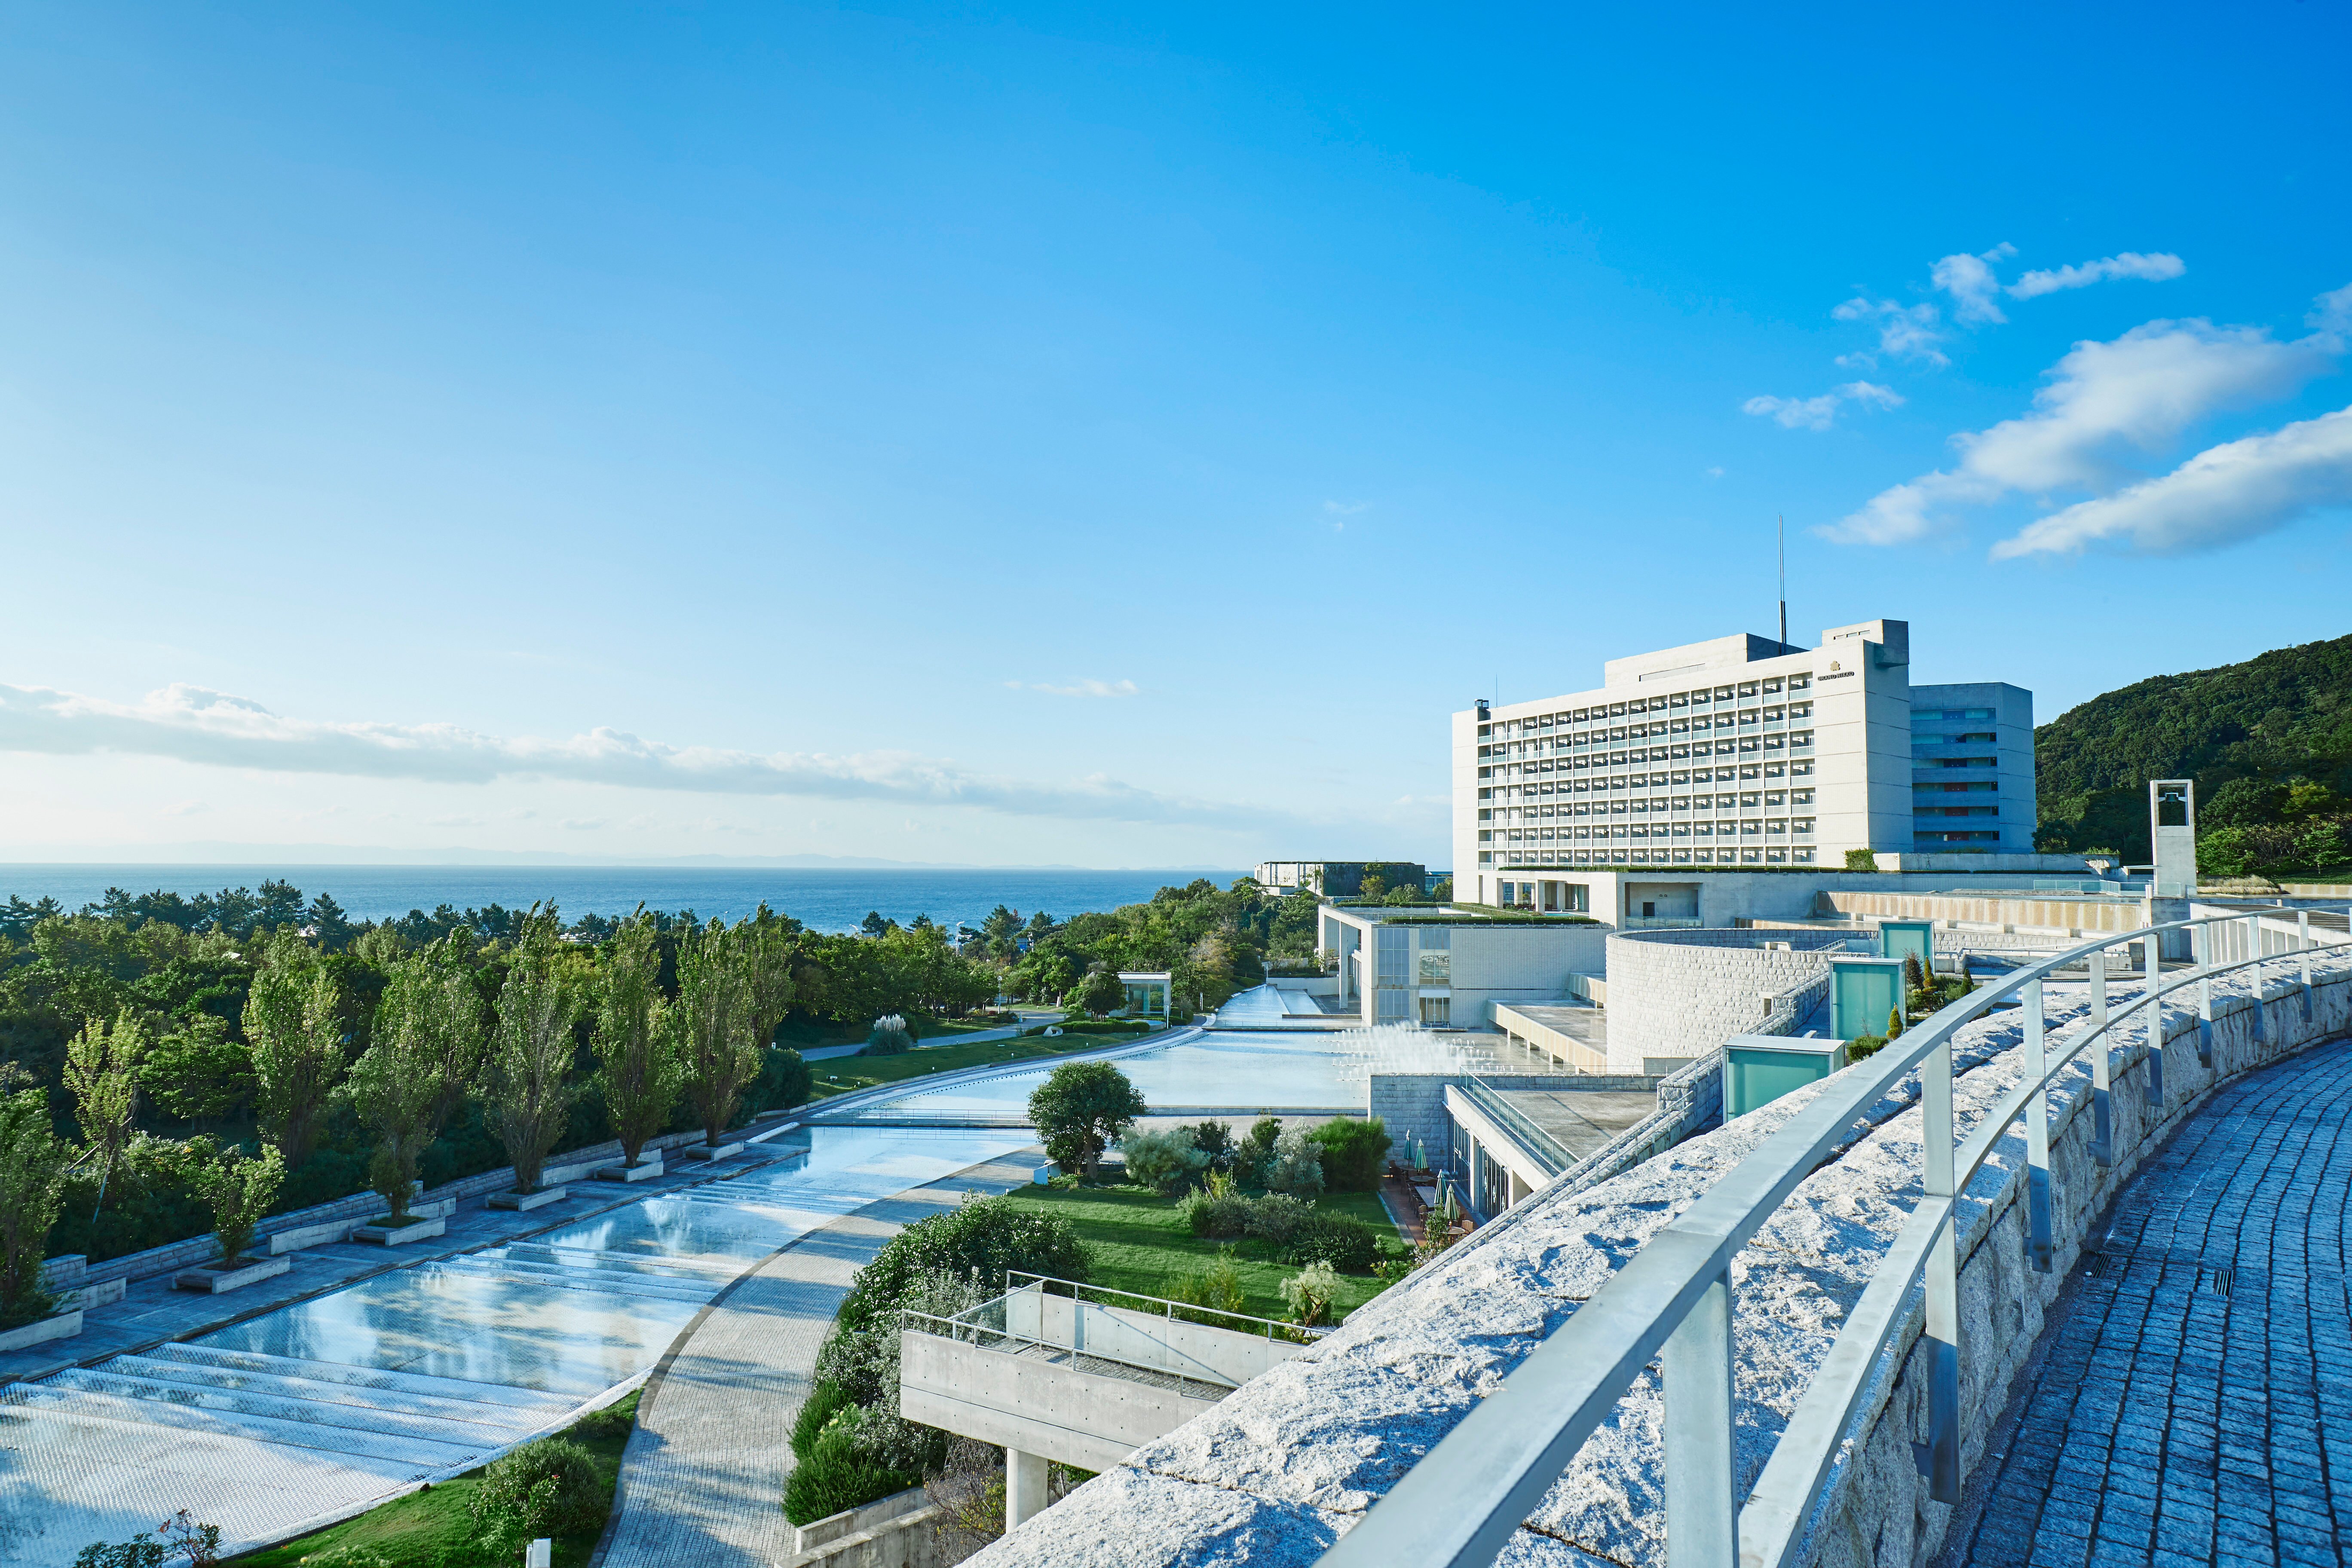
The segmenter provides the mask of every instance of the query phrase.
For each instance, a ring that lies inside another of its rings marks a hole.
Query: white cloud
[[[2063,290],[2081,288],[2116,279],[2134,279],[2153,281],[2168,280],[2184,275],[2186,266],[2180,258],[2173,254],[2125,252],[2107,258],[2052,269],[2028,271],[2006,290],[2014,298],[2030,299]]]
[[[566,830],[585,831],[601,829],[605,825],[602,818],[566,818],[562,820],[561,826]]]
[[[1879,325],[1879,348],[1883,353],[1938,366],[1948,365],[1948,360],[1937,346],[1944,338],[1937,329],[1940,319],[1936,306],[1924,303],[1907,307],[1892,300],[1874,301],[1859,296],[1832,309],[1832,318],[1841,321],[1876,321]],[[1857,355],[1840,358],[1840,365],[1861,362]]]
[[[2141,551],[2166,553],[2221,546],[2270,531],[2315,509],[2352,504],[2352,407],[2261,435],[2222,444],[2199,454],[2168,474],[2074,506],[2035,522],[1993,547],[1995,560],[2042,552],[2073,552],[2098,541],[2120,540]]]
[[[1884,491],[1857,511],[1821,532],[1843,542],[1886,544],[1919,539],[1934,530],[1940,513],[1952,507],[1989,503],[2010,494],[2073,489],[2104,492],[2138,478],[2119,461],[2127,453],[2158,451],[2198,420],[2227,407],[2248,405],[2286,395],[2329,368],[2344,340],[2328,330],[2284,343],[2261,328],[2217,328],[2207,321],[2151,321],[2108,342],[2081,342],[2053,368],[2031,414],[1953,438],[1959,462]]]
[[[1096,679],[1083,679],[1073,685],[1009,681],[1005,683],[1009,689],[1034,690],[1060,696],[1098,698],[1125,698],[1139,695],[1139,689],[1133,680],[1124,679],[1113,683]]]
[[[1888,387],[1861,380],[1839,385],[1827,394],[1806,399],[1758,395],[1742,404],[1742,411],[1752,416],[1769,416],[1786,428],[1829,429],[1840,405],[1847,402],[1885,408],[1899,407],[1906,400]]]
[[[605,727],[562,740],[487,735],[449,724],[339,723],[283,718],[248,699],[176,684],[131,704],[46,689],[0,685],[0,751],[62,756],[118,753],[276,773],[321,774],[443,784],[481,784],[505,779],[536,779],[685,793],[889,801],[909,805],[954,805],[1020,816],[1188,825],[1235,829],[1297,828],[1301,821],[1284,813],[1156,794],[1100,775],[1059,784],[977,774],[947,761],[902,752],[761,754],[701,746],[676,747]]]
[[[1967,324],[1992,324],[2007,321],[1996,301],[2001,288],[1990,263],[2015,255],[2015,247],[2005,242],[1980,255],[1957,254],[1945,257],[1931,267],[1931,284],[1953,297],[1955,320]]]

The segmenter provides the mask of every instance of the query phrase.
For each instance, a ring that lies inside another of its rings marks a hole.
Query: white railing
[[[1156,1373],[1175,1379],[1230,1390],[1271,1364],[1271,1358],[1252,1354],[1234,1364],[1230,1342],[1186,1332],[1189,1327],[1205,1328],[1264,1342],[1267,1346],[1309,1342],[1330,1332],[1328,1328],[1307,1328],[1251,1315],[1009,1269],[1005,1293],[950,1317],[902,1309],[905,1328],[991,1349],[1042,1349]]]
[[[2261,953],[2259,914],[2231,914],[2102,936],[1994,981],[1937,1012],[1837,1078],[1643,1247],[1320,1558],[1318,1568],[1474,1568],[1492,1562],[1647,1364],[1660,1363],[1664,1399],[1664,1482],[1669,1568],[1788,1568],[1879,1359],[1903,1325],[1908,1295],[1924,1276],[1929,1442],[1915,1446],[1933,1499],[1957,1504],[1961,1493],[1957,1199],[2014,1121],[2025,1121],[2027,1233],[2033,1267],[2048,1272],[2053,1250],[2049,1171],[2049,1088],[2090,1047],[2095,1159],[2112,1163],[2113,1026],[2144,1008],[2150,1013],[2147,1101],[2162,1105],[2162,1000],[2194,987],[2200,1061],[2210,1066],[2213,976],[2236,970],[2261,966],[2298,962],[2305,1007],[2312,1004],[2314,947],[2308,914],[2298,915],[2293,952]],[[1917,1068],[1925,1139],[1924,1193],[1825,1355],[1742,1508],[1736,1490],[1730,1263],[1737,1251],[1844,1139],[1868,1106],[1893,1091]],[[2000,1006],[2017,1006],[2024,1017],[2025,1075],[1960,1144],[1954,1144],[1952,1040],[1958,1028]],[[2063,970],[2087,973],[2090,1015],[2053,1051],[2047,1027],[2042,983]],[[2106,992],[2108,951],[2136,944],[2147,966],[2143,993],[2111,1015]],[[2191,964],[2168,979],[2157,955],[2161,933],[2190,931]],[[2217,959],[2222,931],[2252,920],[2238,963]]]

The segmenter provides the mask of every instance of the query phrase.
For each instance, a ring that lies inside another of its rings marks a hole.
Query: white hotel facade
[[[1912,686],[1907,622],[1881,619],[1827,630],[1815,649],[1746,634],[1608,661],[1601,689],[1453,715],[1455,897],[1484,903],[1524,901],[1525,872],[1587,868],[1841,868],[1850,848],[1904,853],[2030,853],[2035,822],[2032,693],[2000,682]]]

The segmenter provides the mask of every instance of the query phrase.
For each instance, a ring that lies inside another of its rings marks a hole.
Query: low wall
[[[1736,1034],[1754,1032],[1768,1020],[1766,999],[1801,987],[1826,968],[1829,950],[1839,950],[1866,933],[1834,929],[1768,931],[1709,929],[1628,932],[1608,938],[1609,1058],[1612,1071],[1637,1070],[1645,1058],[1695,1058],[1713,1052]]]
[[[1180,1563],[1247,1559],[1257,1568],[1307,1568],[1653,1237],[1822,1091],[1803,1089],[1585,1192],[1548,1188],[1355,1312],[1335,1333],[1096,1479],[971,1561],[973,1568],[1170,1568]],[[2242,975],[2217,979],[2211,1068],[2199,1064],[2194,1011],[2172,1006],[2152,1047],[2163,1057],[2163,1102],[2144,1102],[2151,1047],[2138,1021],[2118,1029],[2112,1167],[2090,1160],[2089,1070],[2070,1067],[2052,1090],[2053,1273],[2028,1268],[2019,1199],[2027,1176],[2021,1131],[2004,1137],[1960,1201],[1963,1465],[1973,1469],[2084,1238],[2120,1187],[2221,1081],[2352,1031],[2352,975],[2339,954],[2309,996],[2275,971],[2257,997]],[[1848,1143],[1802,1183],[1733,1260],[1737,1488],[1745,1495],[1916,1200],[1921,1155],[1916,1074],[1864,1111]],[[1808,1568],[1910,1568],[1935,1556],[1952,1510],[1927,1500],[1910,1446],[1926,1429],[1919,1314],[1915,1307],[1864,1399],[1801,1555]],[[1664,1563],[1663,1394],[1654,1373],[1641,1374],[1504,1550],[1515,1565]],[[2021,1020],[2007,1012],[1973,1022],[1955,1037],[1955,1118],[1964,1131],[2014,1086],[2022,1068]],[[2052,987],[2053,1028],[2062,1036],[2085,1015],[2084,987]]]

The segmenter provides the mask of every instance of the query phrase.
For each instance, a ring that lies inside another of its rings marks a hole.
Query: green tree
[[[372,1042],[351,1069],[347,1089],[354,1110],[376,1140],[370,1165],[370,1181],[395,1223],[404,1223],[421,1155],[469,1092],[480,1068],[484,1046],[480,1000],[454,944],[437,944],[420,956],[395,962],[375,1014]]]
[[[1844,869],[1851,871],[1874,871],[1878,869],[1874,851],[1867,848],[1850,848],[1844,852]]]
[[[562,944],[551,910],[543,913],[535,907],[524,926],[498,999],[496,1031],[486,1062],[485,1087],[491,1118],[515,1171],[515,1191],[528,1193],[538,1187],[544,1159],[563,1133],[574,1091],[569,1077],[575,1052],[573,1026],[586,1008],[586,990],[576,958]]]
[[[234,1147],[223,1147],[208,1138],[198,1138],[189,1142],[186,1181],[212,1213],[221,1264],[236,1267],[279,1192],[287,1168],[277,1148],[265,1146],[257,1156],[247,1156]]]
[[[1088,973],[1080,983],[1073,997],[1074,1005],[1097,1016],[1100,1016],[1125,1006],[1127,999],[1125,987],[1118,973],[1107,969],[1097,969]]]
[[[704,1128],[709,1144],[716,1147],[735,1113],[741,1090],[761,1071],[764,1053],[793,997],[789,939],[782,922],[762,903],[754,914],[730,929],[716,920],[681,950],[678,968],[687,1095]]]
[[[47,1238],[58,1215],[65,1176],[64,1152],[53,1131],[46,1094],[29,1087],[0,1099],[0,1328],[14,1328],[48,1315],[54,1305],[43,1271]]]
[[[1096,1174],[1103,1151],[1124,1133],[1149,1109],[1142,1094],[1118,1068],[1108,1062],[1085,1061],[1058,1065],[1028,1100],[1030,1120],[1042,1134],[1050,1158],[1060,1163],[1065,1171]]]
[[[187,1016],[156,1041],[139,1069],[140,1081],[150,1100],[175,1118],[201,1125],[230,1117],[250,1100],[256,1087],[251,1052],[244,1043],[231,1038],[227,1020],[207,1012]]]
[[[668,1124],[683,1079],[680,1029],[686,1015],[670,1007],[657,986],[662,956],[656,932],[641,907],[636,916],[625,922],[605,948],[596,989],[596,1024],[592,1044],[598,1061],[596,1081],[627,1164],[635,1165],[646,1141]]]
[[[137,1068],[148,1043],[147,1030],[134,1013],[119,1014],[110,1031],[101,1020],[92,1018],[68,1045],[63,1074],[65,1085],[74,1097],[76,1120],[87,1149],[100,1161],[100,1173],[93,1220],[103,1205],[106,1185],[132,1132],[137,1106]]]
[[[339,1017],[342,994],[333,977],[290,936],[273,943],[264,967],[255,975],[243,1016],[257,1086],[256,1098],[262,1133],[279,1150],[289,1169],[300,1169],[314,1148],[333,1091],[344,1072],[343,1030]]]

